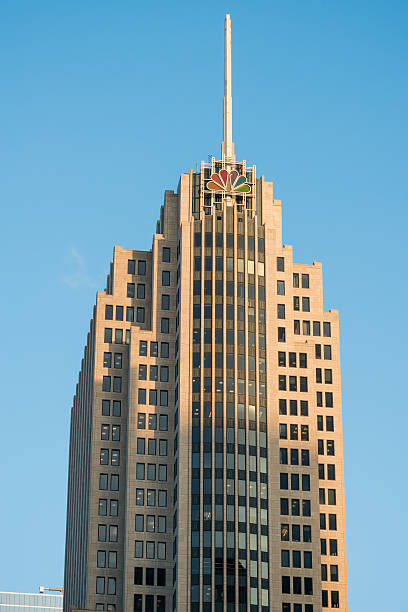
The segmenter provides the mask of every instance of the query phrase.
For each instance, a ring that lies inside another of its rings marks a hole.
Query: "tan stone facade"
[[[106,290],[98,294],[72,411],[65,580],[65,607],[92,610],[223,612],[231,611],[315,612],[332,608],[347,611],[347,590],[338,311],[323,312],[322,264],[302,265],[293,262],[291,246],[282,245],[281,202],[274,199],[272,183],[256,178],[255,168],[225,160],[201,165],[200,172],[181,175],[178,193],[167,192],[150,252],[115,248]],[[241,173],[250,187],[249,193],[210,192],[209,177],[223,167]]]

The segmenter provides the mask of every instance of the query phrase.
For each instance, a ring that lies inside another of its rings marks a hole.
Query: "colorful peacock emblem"
[[[214,173],[211,175],[211,179],[207,184],[207,189],[214,191],[223,191],[237,193],[249,193],[251,189],[250,185],[247,184],[245,175],[240,175],[235,169],[230,172],[223,168],[219,173]]]

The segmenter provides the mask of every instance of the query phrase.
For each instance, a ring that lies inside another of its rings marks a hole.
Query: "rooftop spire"
[[[230,14],[226,14],[225,21],[224,57],[224,139],[222,145],[222,158],[230,161],[234,161],[234,146],[232,140],[232,107],[231,84],[231,23]]]

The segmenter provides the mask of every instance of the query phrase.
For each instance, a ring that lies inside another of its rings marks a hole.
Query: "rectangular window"
[[[109,376],[103,376],[103,378],[102,391],[109,392],[110,392],[111,388],[111,377]]]
[[[286,341],[286,337],[285,328],[283,327],[278,327],[278,342],[284,342]]]
[[[162,294],[161,301],[161,309],[164,310],[170,310],[170,295],[166,294]]]
[[[169,332],[169,318],[161,318],[161,333],[165,333],[168,334]]]
[[[122,367],[122,353],[115,353],[114,356],[114,368],[117,369],[121,369]]]
[[[138,260],[138,275],[144,276],[145,274],[146,276],[146,261],[144,260]]]
[[[118,491],[119,489],[119,475],[115,474],[112,474],[111,476],[110,489],[112,491]]]
[[[116,449],[112,449],[111,454],[111,465],[114,466],[119,466],[120,464],[120,450]]]
[[[122,377],[114,376],[113,379],[113,392],[117,393],[121,393],[122,389]]]
[[[127,297],[130,298],[134,298],[135,296],[135,284],[133,283],[127,283]]]
[[[123,306],[116,306],[116,320],[121,321],[123,321]]]
[[[107,540],[107,525],[98,524],[98,541],[101,542],[106,542]]]
[[[105,319],[108,320],[113,320],[113,305],[105,305]]]
[[[161,345],[161,350],[160,357],[163,358],[168,358],[169,356],[169,343],[165,342],[162,342]]]
[[[108,490],[108,474],[100,474],[99,477],[99,489],[102,490]]]
[[[326,337],[330,337],[331,335],[331,323],[329,322],[323,322],[323,336]]]
[[[135,558],[143,558],[143,548],[144,542],[142,541],[135,541]],[[135,596],[136,600],[136,597],[140,597],[140,604],[142,601],[142,597],[141,595],[139,596]],[[134,607],[137,611],[139,608]],[[140,605],[140,610],[141,612],[142,608]]]
[[[104,594],[105,592],[105,578],[103,577],[97,577],[96,580],[96,594]]]
[[[280,295],[285,295],[285,281],[282,280],[278,280],[277,283],[277,294]]]
[[[130,274],[134,275],[135,273],[135,260],[128,260],[128,274]]]
[[[295,288],[299,288],[299,274],[297,273],[293,273],[293,287]]]
[[[134,307],[128,307],[130,306],[126,307],[126,321],[130,322],[134,322]]]
[[[277,318],[280,319],[285,319],[285,304],[278,304],[277,307]]]
[[[167,247],[163,247],[162,252],[162,261],[167,263],[171,261],[171,249]]]
[[[162,286],[170,286],[170,271],[168,271],[164,270],[163,272],[162,270]]]
[[[112,343],[112,328],[105,328],[104,331],[104,342],[107,343]]]
[[[137,298],[140,299],[145,299],[145,284],[141,283],[138,283],[137,286]]]
[[[103,465],[108,465],[109,461],[109,450],[107,449],[101,449],[100,452],[100,464]]]
[[[308,297],[302,297],[302,311],[306,312],[310,312],[310,298]]]
[[[144,323],[145,321],[145,308],[143,307],[137,307],[136,316],[136,321],[140,323]]]
[[[309,275],[307,274],[302,274],[302,288],[309,288]]]
[[[284,271],[284,258],[282,257],[277,257],[277,271]]]
[[[298,311],[300,310],[300,300],[298,296],[294,296],[293,299],[293,310]]]
[[[136,479],[140,480],[144,480],[145,478],[145,464],[143,463],[136,463]]]
[[[101,516],[107,516],[107,499],[99,499],[98,511],[98,515]]]

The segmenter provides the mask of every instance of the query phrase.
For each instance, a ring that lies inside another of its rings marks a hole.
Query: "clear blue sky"
[[[0,182],[2,269],[2,347],[1,356],[3,433],[0,446],[1,484],[0,522],[1,526],[0,590],[36,591],[39,585],[62,585],[63,568],[69,412],[96,291],[103,288],[114,244],[148,250],[165,189],[176,189],[179,174],[220,150],[223,73],[223,22],[225,11],[231,11],[233,42],[233,116],[235,151],[275,183],[275,196],[283,200],[284,243],[293,244],[296,262],[323,261],[325,282],[325,307],[340,309],[342,346],[350,611],[408,610],[406,582],[407,518],[407,394],[404,387],[407,367],[407,115],[408,5],[406,1],[334,0],[242,2],[183,2],[2,0],[0,10]]]

